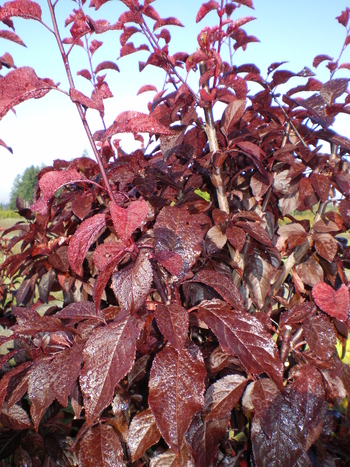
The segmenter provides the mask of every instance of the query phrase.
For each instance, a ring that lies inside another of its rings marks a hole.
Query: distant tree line
[[[8,208],[14,210],[16,209],[16,201],[17,197],[22,198],[32,203],[33,198],[34,188],[36,184],[37,180],[37,176],[42,167],[32,165],[32,166],[26,168],[22,175],[18,174],[15,178],[11,190],[10,195],[10,199],[9,203]]]

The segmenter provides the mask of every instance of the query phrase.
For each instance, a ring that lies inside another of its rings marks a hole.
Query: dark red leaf
[[[39,5],[33,1],[27,0],[16,0],[4,3],[0,10],[0,21],[4,22],[12,17],[21,17],[26,19],[30,19],[41,20],[41,9]]]
[[[200,270],[190,282],[200,282],[205,284],[211,287],[223,297],[225,301],[231,305],[234,309],[241,311],[245,310],[244,302],[241,296],[239,289],[232,283],[232,279],[223,274],[221,274],[213,270]]]
[[[77,72],[78,77],[79,76],[81,76],[88,80],[91,80],[92,78],[90,73],[89,70],[85,69],[83,69]]]
[[[304,283],[312,287],[318,283],[324,281],[324,273],[322,268],[318,262],[311,256],[308,260],[296,266],[296,271],[299,276]]]
[[[218,454],[218,445],[220,440],[224,438],[229,422],[229,417],[222,418],[218,420],[213,420],[206,422],[202,419],[201,413],[197,413],[194,417],[186,434],[186,443],[195,461],[193,465],[202,466],[217,465],[216,459]]]
[[[129,132],[134,134],[139,133],[161,134],[168,135],[172,135],[172,131],[167,129],[162,125],[153,117],[139,112],[133,111],[125,111],[118,115],[118,116],[112,125],[106,130],[105,134],[105,138],[112,136],[117,133],[124,133]]]
[[[159,441],[161,435],[157,427],[155,418],[151,410],[149,409],[139,412],[138,412],[132,420],[129,427],[128,436],[128,440],[127,440],[132,462],[134,462],[143,456],[146,450]]]
[[[321,201],[324,202],[328,199],[331,183],[331,178],[321,174],[317,174],[313,172],[310,176],[310,180]]]
[[[90,108],[100,111],[98,112],[103,112],[104,108],[102,102],[97,102],[89,98],[79,91],[74,88],[70,88],[70,95],[72,102],[81,104],[81,105],[86,108]]]
[[[153,278],[153,272],[151,264],[146,255],[142,254],[139,254],[135,262],[127,266],[120,271],[113,274],[112,279],[112,288],[122,310],[126,310],[133,315],[144,303],[151,289]]]
[[[92,40],[90,44],[89,49],[91,53],[92,56],[96,50],[103,45],[103,42],[99,41],[94,39],[95,40]]]
[[[84,365],[80,374],[80,384],[84,397],[84,404],[87,420],[92,421],[99,415],[101,411],[111,403],[114,393],[115,387],[118,383],[130,370],[135,359],[136,343],[139,333],[139,329],[134,318],[127,313],[120,312],[112,323],[97,329],[92,332],[84,348],[83,353]]]
[[[26,411],[20,406],[16,404],[13,405],[9,408],[7,408],[7,404],[5,403],[0,413],[0,423],[4,426],[11,429],[16,430],[23,430],[32,428],[32,424],[28,415]]]
[[[149,5],[144,5],[144,7],[142,11],[143,14],[147,16],[156,21],[160,19],[160,17],[156,10],[151,6]]]
[[[144,93],[144,92],[153,91],[157,92],[157,88],[153,85],[145,85],[143,86],[138,90],[137,95]]]
[[[204,233],[201,226],[203,219],[202,215],[190,215],[186,208],[170,207],[168,206],[163,208],[157,217],[157,221],[154,225],[154,234],[156,242],[155,247],[156,255],[163,251],[170,251],[179,254],[183,261],[183,267],[181,272],[178,276],[183,277],[195,263],[201,252]]]
[[[59,317],[61,319],[68,319],[74,322],[78,322],[84,320],[97,320],[101,322],[105,322],[104,317],[100,310],[96,310],[94,305],[92,302],[84,301],[72,303],[65,307],[61,310],[55,314],[55,317]]]
[[[134,9],[132,9],[121,14],[118,20],[118,25],[123,28],[125,24],[125,23],[129,23],[131,22],[136,23],[141,25],[143,23],[142,16],[139,12]]]
[[[271,64],[268,68],[268,74],[269,74],[273,71],[275,70],[282,65],[288,62],[284,61],[281,61],[283,62],[275,62]]]
[[[28,67],[22,67],[11,71],[2,78],[0,82],[0,94],[2,97],[0,103],[0,119],[4,117],[8,111],[20,103],[32,98],[38,99],[43,97],[51,90],[56,88],[56,86],[52,80],[38,78],[33,69]],[[0,18],[1,16],[1,10],[0,11]]]
[[[209,12],[215,9],[217,10],[219,7],[219,5],[216,1],[212,0],[211,0],[206,3],[203,3],[198,12],[196,18],[196,23],[200,22]]]
[[[154,357],[149,382],[149,394],[148,403],[155,417],[158,428],[167,443],[175,453],[179,453],[186,432],[195,413],[201,410],[204,402],[204,381],[206,372],[203,358],[199,349],[193,343],[188,342],[187,346],[179,353],[169,344]]]
[[[123,449],[117,434],[112,427],[106,424],[99,424],[94,427],[90,427],[79,441],[78,450],[78,454],[79,464],[81,467],[116,466],[120,467],[124,465],[123,456]]]
[[[279,395],[279,391],[277,386],[272,380],[268,379],[261,379],[254,382],[252,391],[251,396],[251,401],[253,405],[256,418],[261,420],[267,410],[275,398]]]
[[[166,18],[157,20],[153,27],[153,31],[154,31],[159,28],[165,26],[176,25],[174,26],[184,27],[180,21],[176,18],[172,17],[170,17]]]
[[[120,38],[120,42],[123,47],[127,42],[131,36],[138,32],[142,32],[140,31],[142,30],[134,26],[129,26],[131,27],[124,27],[123,33],[121,34]]]
[[[350,225],[350,201],[346,199],[342,199],[344,200],[341,200],[338,206],[338,209],[341,216],[345,222],[349,225]]]
[[[168,305],[157,305],[154,315],[158,328],[163,335],[179,353],[181,352],[184,346],[188,336],[189,318],[187,310],[180,305],[175,303]]]
[[[272,79],[273,79],[272,84],[274,86],[278,86],[278,85],[286,83],[289,79],[295,76],[296,76],[295,73],[288,71],[282,70],[278,70],[273,74]]]
[[[310,349],[317,358],[327,361],[333,356],[335,351],[336,337],[333,326],[329,322],[329,321],[321,317],[314,317],[305,321],[303,325],[303,329],[304,337]]]
[[[11,41],[23,46],[26,47],[26,46],[19,36],[14,33],[14,32],[6,30],[0,30],[0,37]],[[1,14],[1,9],[0,11],[0,16]]]
[[[96,74],[99,72],[103,70],[109,69],[114,70],[120,72],[120,70],[119,68],[114,62],[110,61],[103,61],[97,66],[94,72]]]
[[[271,376],[280,388],[282,388],[282,377],[283,369],[279,357],[277,348],[275,342],[258,319],[246,312],[234,311],[224,302],[220,300],[215,299],[201,302],[199,306],[199,316],[211,329],[217,337],[220,345],[225,352],[231,355],[238,357],[249,373],[256,374],[266,373]]]
[[[244,113],[246,104],[246,99],[238,99],[230,103],[226,108],[223,115],[222,122],[221,130],[226,137],[232,128],[241,118]]]
[[[336,254],[338,250],[338,245],[336,240],[328,233],[322,234],[313,234],[313,239],[315,242],[315,247],[318,254],[325,259],[331,263],[332,263]]]
[[[259,223],[255,222],[256,223],[239,221],[240,222],[236,222],[235,226],[238,227],[242,228],[244,230],[251,236],[256,240],[266,246],[271,247],[272,247],[271,239],[270,238],[267,232]]]
[[[106,268],[107,265],[117,257],[119,257],[121,253],[125,251],[125,245],[121,242],[107,241],[102,244],[97,246],[93,254],[93,260],[96,267],[101,271]]]
[[[235,3],[238,3],[248,7],[254,9],[253,3],[252,0],[236,0]]]
[[[30,400],[30,413],[36,430],[37,430],[41,419],[47,407],[56,399],[62,406],[67,407],[68,397],[79,374],[82,361],[82,344],[76,342],[72,348],[59,352],[52,356],[36,360],[27,375],[28,383],[27,393]]]
[[[320,282],[314,286],[312,290],[312,295],[317,306],[323,311],[329,315],[336,318],[341,321],[346,321],[348,317],[349,303],[349,294],[347,286],[343,284],[340,288],[336,291],[330,286],[323,282]]]
[[[158,253],[154,253],[154,258],[159,262],[173,275],[178,276],[182,270],[183,268],[183,261],[182,257],[178,254],[174,252],[170,251],[163,250]]]
[[[40,178],[38,183],[45,201],[46,202],[50,201],[55,192],[64,186],[70,184],[87,181],[87,178],[76,170],[74,169],[68,169],[70,170],[52,171],[46,173]]]
[[[72,202],[72,212],[81,220],[82,220],[90,213],[92,205],[92,203],[94,199],[92,194],[91,193],[87,193],[87,194],[78,195]]]
[[[334,104],[335,99],[345,93],[347,90],[349,79],[341,78],[339,79],[333,79],[329,81],[322,85],[320,90],[320,94],[326,104],[330,106]]]
[[[144,221],[148,213],[148,204],[143,200],[138,200],[131,204],[125,209],[117,205],[112,201],[110,205],[110,210],[113,223],[115,229],[120,239],[124,242],[129,239],[134,232]]]
[[[347,7],[344,11],[342,11],[341,15],[337,16],[336,18],[340,24],[341,24],[345,27],[347,27],[349,19],[350,8]]]
[[[181,448],[179,456],[178,456],[170,449],[150,459],[150,467],[193,467],[194,463],[193,464],[193,459],[191,455],[188,451],[186,444],[184,443]]]
[[[197,64],[204,60],[206,60],[208,59],[208,55],[203,51],[201,50],[197,50],[196,52],[187,57],[186,62],[186,71],[188,72],[192,69],[196,67]]]
[[[111,256],[105,264],[100,270],[100,272],[96,280],[94,287],[93,293],[93,297],[96,309],[98,309],[105,290],[106,285],[111,277],[113,272],[125,254],[125,249],[119,249],[116,251],[110,251]],[[96,254],[97,248],[94,253],[94,259]],[[104,243],[101,247],[105,245]],[[102,258],[101,261],[102,264]]]
[[[70,241],[68,249],[68,255],[69,263],[73,271],[79,275],[83,275],[83,269],[82,265],[87,252],[98,236],[101,230],[106,224],[106,216],[103,214],[96,214],[96,215],[82,222],[73,236]]]
[[[12,326],[12,330],[16,333],[24,335],[34,335],[41,332],[50,332],[61,331],[63,327],[60,320],[53,316],[41,316],[37,311],[29,309],[22,307],[13,307],[13,313],[16,317],[16,325]]]
[[[246,235],[245,231],[237,227],[230,225],[228,225],[225,232],[228,240],[231,244],[236,250],[241,251],[246,241]]]
[[[328,61],[332,61],[333,59],[333,58],[327,55],[321,54],[316,56],[313,61],[313,65],[316,69],[320,63],[326,60]]]
[[[228,417],[227,415],[239,401],[247,384],[247,380],[244,376],[238,375],[229,375],[222,378],[218,381],[212,384],[207,390],[205,396],[205,401],[202,413],[206,422],[213,420],[217,420]]]

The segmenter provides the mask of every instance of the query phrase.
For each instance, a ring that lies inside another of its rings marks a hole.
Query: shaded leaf
[[[183,267],[178,277],[183,277],[195,263],[202,250],[202,243],[204,235],[201,225],[203,218],[201,215],[190,215],[186,208],[171,207],[167,206],[162,209],[158,215],[156,223],[154,225],[155,249],[156,255],[165,250],[176,253],[183,259]]]
[[[188,336],[189,318],[187,310],[180,305],[175,303],[168,305],[159,305],[157,306],[154,314],[159,330],[177,351],[181,352],[184,346]]]
[[[125,464],[123,460],[123,449],[117,435],[111,426],[103,424],[99,424],[88,429],[79,442],[78,449],[78,453],[79,465],[82,467],[103,467],[107,466],[124,467]]]
[[[205,396],[205,402],[202,411],[206,422],[213,420],[217,420],[228,417],[227,415],[239,401],[247,384],[247,380],[245,377],[238,375],[229,375],[222,378],[218,381],[212,384],[207,390]]]
[[[69,263],[73,271],[79,275],[83,275],[83,269],[82,265],[87,252],[98,236],[101,230],[106,224],[106,218],[105,214],[96,214],[96,215],[82,222],[73,236],[70,241],[68,249],[68,255]]]
[[[132,462],[133,462],[142,457],[147,449],[158,442],[161,436],[161,435],[156,425],[156,423],[152,410],[148,409],[141,412],[138,412],[132,420],[128,432],[128,440],[127,440]]]
[[[263,325],[258,319],[246,312],[233,311],[226,303],[220,300],[215,299],[201,302],[198,308],[199,316],[211,329],[218,339],[220,345],[225,352],[231,355],[238,357],[247,371],[253,374],[260,374],[265,372],[272,377],[279,387],[282,387],[282,365],[280,361],[276,345],[271,336],[268,334]]]
[[[135,262],[127,266],[120,271],[113,274],[112,279],[112,288],[122,310],[126,310],[133,315],[144,303],[151,289],[153,278],[153,272],[151,264],[146,255],[142,254],[139,254]]]
[[[333,79],[323,84],[320,90],[320,94],[326,104],[330,106],[334,103],[335,99],[345,93],[348,87],[349,79],[343,78]]]
[[[312,173],[310,176],[310,180],[321,201],[324,202],[328,199],[330,189],[331,185],[331,178],[321,174]]]
[[[244,302],[241,296],[239,289],[233,284],[232,280],[225,275],[217,272],[213,270],[200,270],[190,282],[200,282],[205,284],[211,287],[223,297],[225,301],[229,303],[232,307],[238,310],[243,311],[245,310]]]
[[[28,381],[27,393],[30,400],[30,413],[36,430],[37,430],[41,419],[47,407],[56,399],[62,406],[67,407],[68,397],[79,374],[82,361],[82,344],[76,342],[73,347],[57,353],[53,357],[37,359],[27,375]]]
[[[119,238],[123,241],[128,240],[133,233],[144,221],[148,213],[148,206],[145,200],[137,200],[131,204],[125,209],[117,205],[112,201],[110,205],[110,210],[113,223],[114,227],[118,234]]]
[[[256,240],[266,246],[271,247],[272,247],[271,239],[270,238],[267,232],[259,223],[246,222],[238,221],[240,222],[236,222],[235,226],[242,228],[244,230],[251,236]]]
[[[218,446],[219,442],[225,435],[229,421],[229,417],[217,420],[213,420],[206,422],[202,420],[201,413],[197,413],[194,417],[186,434],[186,442],[195,461],[195,465],[199,467],[206,467],[210,465],[216,465],[215,459],[216,460],[218,453]]]
[[[312,290],[312,295],[317,306],[323,311],[329,315],[338,319],[341,321],[346,321],[348,317],[349,301],[349,294],[347,286],[344,284],[336,291],[330,286],[323,282],[320,282],[314,286]]]
[[[254,408],[255,417],[261,420],[263,416],[275,398],[279,395],[280,391],[276,385],[272,380],[268,379],[261,379],[254,382],[251,395],[251,401]]]
[[[303,330],[305,339],[314,355],[315,355],[322,360],[329,360],[334,354],[335,350],[336,338],[333,326],[329,322],[329,321],[321,317],[314,317],[304,322],[303,326]]]
[[[258,250],[254,249],[253,254],[249,258],[244,271],[244,277],[249,288],[251,297],[260,310],[264,305],[266,297],[270,289],[270,282],[275,271],[275,269],[262,255]]]
[[[49,91],[57,87],[51,79],[42,79],[37,76],[32,68],[28,67],[22,67],[11,71],[2,78],[0,82],[0,93],[1,97],[0,106],[0,119],[4,117],[13,107],[29,99],[34,98],[36,99],[44,97]],[[3,10],[0,10],[0,19]]]
[[[9,408],[7,408],[7,404],[5,403],[1,411],[0,416],[0,420],[1,424],[8,428],[16,430],[21,430],[28,429],[32,428],[32,424],[28,415],[26,411],[20,406],[16,404],[13,405]]]
[[[149,382],[149,395],[148,402],[156,420],[157,425],[164,439],[175,453],[179,453],[183,442],[183,438],[195,413],[201,410],[204,402],[204,381],[206,373],[203,358],[199,350],[193,343],[189,342],[185,348],[179,353],[169,344],[154,357]]]
[[[225,136],[228,136],[230,130],[240,119],[245,111],[246,101],[245,99],[238,99],[231,102],[226,108],[223,115],[222,120],[221,130]]]
[[[80,374],[80,386],[84,396],[84,404],[87,420],[93,421],[100,413],[105,408],[111,403],[116,385],[130,370],[135,359],[136,343],[139,334],[139,330],[135,319],[125,312],[119,313],[114,321],[106,326],[94,330],[91,334],[84,348],[83,353],[84,365]]]

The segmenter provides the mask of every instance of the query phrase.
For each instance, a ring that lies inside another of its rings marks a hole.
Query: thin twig
[[[75,103],[81,120],[88,138],[97,162],[105,185],[107,191],[111,200],[116,204],[116,201],[107,177],[103,164],[101,159],[88,123],[84,112],[82,107],[79,103]],[[56,39],[61,55],[66,71],[67,76],[71,90],[75,90],[75,87],[71,71],[69,64],[68,58],[64,50],[58,27],[54,10],[54,6],[52,5],[51,0],[47,0],[54,30],[54,32]]]

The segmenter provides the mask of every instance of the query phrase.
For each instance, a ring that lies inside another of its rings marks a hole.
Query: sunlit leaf
[[[157,427],[154,416],[151,410],[147,408],[147,410],[137,413],[133,419],[129,427],[128,438],[128,445],[131,455],[131,460],[133,462],[140,458],[148,448],[157,443],[161,436]]]

